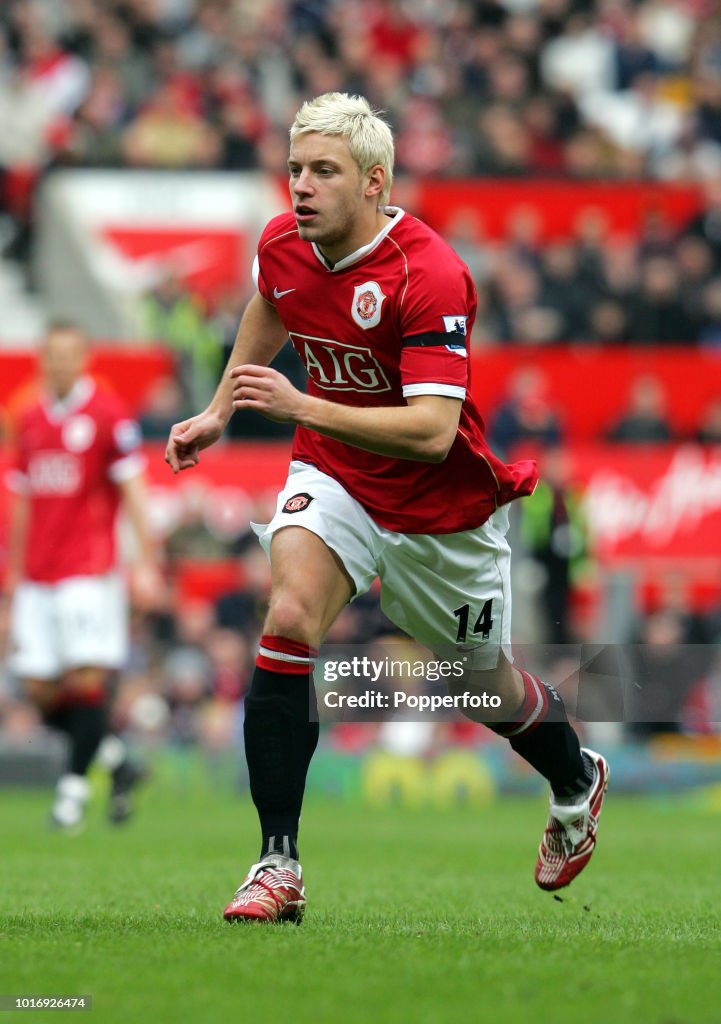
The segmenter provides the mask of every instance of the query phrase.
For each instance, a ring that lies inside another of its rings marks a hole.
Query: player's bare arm
[[[9,632],[11,600],[23,573],[23,554],[26,540],[29,514],[29,498],[23,494],[15,494],[12,502],[8,534],[6,571],[0,601],[0,659],[5,654]]]
[[[174,473],[197,466],[200,451],[210,446],[220,437],[233,412],[233,383],[228,373],[231,367],[250,361],[266,366],[281,349],[287,337],[287,333],[274,307],[257,292],[250,301],[242,318],[230,358],[215,395],[209,406],[203,412],[172,427],[164,458]]]
[[[462,400],[443,396],[425,395],[409,398],[405,406],[362,408],[346,406],[302,393],[283,375],[266,366],[242,365],[231,370],[233,405],[236,410],[253,409],[274,420],[295,423],[351,445],[386,456],[428,462],[442,462],[446,457],[456,436],[462,404]]]
[[[146,610],[158,609],[163,606],[165,595],[165,585],[156,554],[155,545],[148,526],[146,483],[144,475],[139,474],[127,479],[119,481],[117,485],[120,493],[124,511],[132,528],[135,540],[136,551],[132,566],[131,585],[134,602]]]
[[[11,504],[10,520],[7,541],[7,555],[4,585],[4,594],[10,598],[23,575],[24,563],[24,554],[27,536],[30,508],[30,502],[27,494],[15,493]]]

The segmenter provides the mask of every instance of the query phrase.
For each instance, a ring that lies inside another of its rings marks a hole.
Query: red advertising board
[[[680,438],[692,436],[706,407],[712,400],[721,398],[721,351],[696,349],[687,347],[659,348],[638,346],[609,349],[591,345],[555,345],[544,347],[514,346],[491,348],[474,353],[472,366],[474,398],[487,423],[509,392],[514,376],[524,369],[533,369],[542,380],[545,396],[560,420],[564,438],[570,442],[589,441],[600,439],[625,408],[633,381],[641,376],[652,375],[658,379],[665,396],[667,415],[673,431]]]
[[[572,476],[583,486],[586,510],[597,557],[606,564],[615,565],[663,560],[672,563],[695,563],[693,570],[718,571],[721,566],[721,447],[705,448],[695,445],[625,446],[576,446],[569,449]]]
[[[235,285],[248,276],[247,268],[253,261],[246,232],[237,227],[220,228],[210,225],[191,227],[124,223],[118,224],[108,222],[101,230],[102,239],[116,250],[117,255],[139,270],[143,264],[148,267],[161,266],[174,273],[191,289],[198,294],[211,297]]]
[[[565,437],[570,441],[590,441],[598,438],[623,410],[633,379],[644,374],[652,374],[658,377],[666,393],[669,419],[676,432],[685,437],[693,433],[704,408],[712,399],[721,397],[721,351],[708,351],[678,347],[664,349],[629,347],[609,350],[589,345],[556,345],[539,348],[512,346],[483,349],[473,354],[473,395],[487,422],[507,394],[514,375],[520,370],[531,368],[539,372],[545,383],[546,395],[560,417]],[[160,347],[130,347],[117,345],[96,345],[93,357],[93,371],[114,387],[135,412],[140,411],[155,381],[173,370],[173,354]],[[14,403],[18,389],[28,384],[35,372],[35,355],[29,351],[7,350],[0,353],[0,404]]]
[[[539,241],[548,241],[571,236],[576,233],[583,218],[588,215],[599,216],[608,234],[636,234],[652,213],[672,228],[679,228],[691,219],[701,205],[701,191],[697,185],[644,182],[579,182],[557,179],[474,179],[470,180],[446,180],[399,184],[397,200],[401,206],[405,204],[442,234],[457,225],[460,218],[470,216],[479,223],[483,238],[496,239],[505,236],[515,217],[530,210],[538,222]]]
[[[689,446],[634,447],[599,445],[577,445],[568,447],[570,475],[583,491],[595,556],[609,570],[632,567],[642,573],[672,567],[692,578],[705,578],[721,572],[721,450]],[[150,490],[149,512],[152,528],[163,537],[195,516],[215,535],[232,539],[247,530],[250,519],[265,517],[273,511],[276,494],[286,478],[290,447],[284,443],[226,443],[202,453],[198,468],[173,476],[164,461],[164,444],[146,444]],[[5,560],[7,496],[5,489],[0,489],[0,568]],[[5,476],[7,453],[0,453],[0,475]]]

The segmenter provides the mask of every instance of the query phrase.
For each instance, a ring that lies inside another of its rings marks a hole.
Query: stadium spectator
[[[543,577],[540,593],[540,611],[545,624],[544,641],[554,644],[567,644],[573,639],[569,624],[570,597],[574,574],[579,573],[588,553],[588,533],[580,498],[570,481],[568,459],[561,448],[545,451],[539,468],[541,476],[535,491],[521,507],[521,539],[528,553],[541,566]]]
[[[456,213],[447,226],[445,234],[446,239],[467,266],[477,286],[488,278],[490,271],[490,261],[488,252],[484,243],[483,226],[481,218],[476,208],[471,207],[461,209]]]
[[[101,66],[93,70],[87,94],[78,109],[74,124],[62,151],[63,162],[85,166],[112,167],[122,162],[122,140],[127,109],[122,82],[113,68]]]
[[[623,305],[630,305],[638,289],[640,270],[640,260],[637,246],[631,239],[624,237],[612,237],[603,252],[601,273],[599,284],[602,296],[616,301]]]
[[[602,299],[592,304],[588,312],[588,325],[585,335],[587,340],[602,345],[615,345],[629,342],[629,329],[626,311],[622,304],[612,299]]]
[[[184,400],[183,391],[177,379],[173,376],[165,376],[157,379],[151,388],[139,416],[139,423],[143,438],[147,440],[154,440],[165,439],[172,425],[184,416]]]
[[[706,406],[702,413],[694,439],[703,444],[714,445],[721,445],[721,398],[715,398]]]
[[[569,242],[556,242],[546,247],[542,260],[542,304],[559,312],[560,321],[554,341],[571,341],[582,336],[587,322],[587,310],[594,297],[594,292],[584,281],[579,272],[575,247]]]
[[[673,439],[673,430],[666,414],[666,397],[663,386],[658,378],[652,374],[645,374],[636,378],[631,384],[627,409],[606,433],[607,440],[614,442],[653,443],[663,443]]]
[[[195,745],[198,741],[201,727],[200,710],[210,697],[212,685],[212,669],[209,657],[202,648],[191,646],[176,646],[166,654],[162,664],[163,692],[170,712],[169,727],[169,739],[171,743],[182,747]]]
[[[715,277],[709,281],[702,291],[699,315],[700,325],[697,339],[704,345],[717,350],[721,345],[721,277]]]
[[[685,311],[693,328],[693,339],[702,340],[699,332],[702,328],[705,291],[713,275],[713,255],[707,242],[701,238],[690,235],[683,235],[678,239],[675,249],[675,259],[680,279],[680,288]]]
[[[669,257],[654,256],[642,267],[640,289],[631,306],[630,315],[630,335],[636,342],[656,345],[677,344],[694,337],[694,324],[684,305],[681,297],[679,273],[673,261]]]
[[[214,560],[221,560],[229,558],[231,553],[231,544],[228,538],[222,536],[214,526],[207,498],[207,487],[203,482],[183,489],[179,513],[173,528],[166,537],[165,546],[169,567],[174,568],[187,559]]]
[[[721,271],[721,181],[715,179],[706,183],[704,191],[704,206],[700,213],[690,220],[683,234],[703,239],[710,248],[713,255],[715,272]]]
[[[543,344],[552,342],[560,335],[562,328],[562,317],[560,311],[545,303],[543,298],[541,275],[530,263],[518,260],[509,253],[500,253],[496,261],[492,283],[494,310],[496,316],[498,333],[501,340],[507,343]]]
[[[163,84],[125,131],[122,143],[125,158],[129,166],[165,168],[188,168],[217,166],[220,161],[221,145],[218,133],[193,109],[181,87],[173,83]]]
[[[508,385],[508,396],[494,413],[490,421],[489,438],[494,450],[505,456],[510,455],[517,446],[526,443],[544,448],[557,446],[562,438],[562,430],[558,412],[554,409],[548,394],[548,383],[541,372],[533,367],[523,367],[513,374]]]
[[[81,332],[71,325],[58,324],[50,328],[42,350],[43,391],[19,413],[15,429],[15,462],[7,482],[14,491],[4,601],[10,602],[11,668],[23,680],[29,698],[38,706],[47,725],[64,733],[69,739],[69,769],[59,780],[51,817],[57,827],[74,828],[81,824],[90,790],[86,772],[103,742],[100,758],[113,774],[109,816],[118,823],[129,814],[128,796],[140,777],[140,769],[131,762],[120,738],[108,735],[109,684],[112,673],[123,665],[128,645],[124,587],[118,574],[115,547],[115,517],[120,503],[133,527],[138,546],[135,579],[136,596],[146,602],[156,602],[163,590],[145,515],[139,429],[112,394],[101,389],[85,372],[89,346]]]
[[[301,920],[306,904],[296,840],[306,773],[318,740],[312,678],[314,651],[344,607],[380,576],[383,607],[396,624],[433,649],[462,650],[472,669],[461,685],[498,694],[502,709],[470,715],[503,736],[552,785],[551,812],[536,866],[536,882],[548,890],[567,885],[590,859],[608,769],[604,758],[581,749],[558,694],[533,676],[513,668],[503,652],[510,640],[510,616],[502,613],[510,582],[506,503],[532,491],[536,474],[532,462],[507,466],[490,452],[483,436],[482,422],[469,396],[467,347],[476,308],[471,276],[446,243],[405,211],[387,206],[393,167],[393,139],[390,129],[361,98],[332,93],[305,103],[291,128],[290,189],[295,211],[273,219],[262,234],[254,273],[259,291],[245,310],[230,365],[209,408],[172,429],[165,457],[174,472],[195,467],[201,450],[217,441],[234,410],[252,409],[297,425],[291,470],[272,521],[257,531],[271,559],[272,590],[253,679],[245,703],[245,746],[252,793],[261,822],[262,854],[224,912],[227,920]],[[268,364],[290,334],[309,372],[308,393],[302,393]],[[338,270],[355,264],[369,280],[351,294]],[[308,294],[324,295],[309,313]],[[358,340],[358,356],[350,360],[350,339]],[[343,335],[343,346],[326,341]]]
[[[625,712],[628,732],[633,738],[647,740],[660,735],[681,733],[684,726],[684,705],[696,686],[704,680],[714,661],[716,654],[708,624],[703,617],[689,611],[685,598],[682,603],[671,599],[638,620],[631,629],[627,654],[633,670],[633,685],[627,688]]]
[[[218,627],[222,629],[238,629],[250,640],[257,640],[260,636],[262,623],[265,617],[270,589],[270,574],[267,559],[258,546],[254,535],[246,535],[239,553],[242,584],[235,589],[221,593],[215,603],[215,617]]]
[[[223,338],[220,326],[214,322],[201,298],[185,287],[177,274],[169,272],[145,297],[143,306],[144,320],[144,334],[155,341],[160,341],[176,352],[179,380],[182,385],[185,399],[192,405],[207,398],[215,389],[222,362]]]

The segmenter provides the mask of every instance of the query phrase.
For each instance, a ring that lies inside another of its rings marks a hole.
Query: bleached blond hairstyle
[[[379,205],[384,206],[388,202],[392,182],[394,162],[394,143],[390,127],[370,105],[364,97],[335,92],[330,92],[305,102],[297,113],[289,132],[291,143],[300,135],[310,133],[343,137],[347,139],[349,150],[361,173],[365,175],[374,165],[381,165],[385,172],[385,185],[379,197]]]

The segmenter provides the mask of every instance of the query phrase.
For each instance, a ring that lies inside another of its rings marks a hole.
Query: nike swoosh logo
[[[296,290],[295,288],[285,289],[287,290],[279,291],[275,286],[273,294],[275,299],[279,299],[279,298]]]

